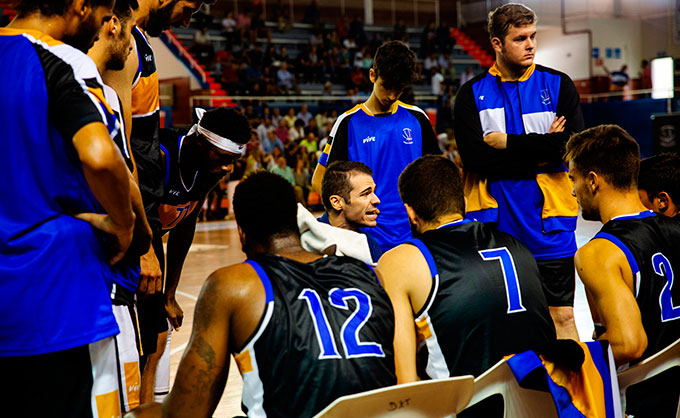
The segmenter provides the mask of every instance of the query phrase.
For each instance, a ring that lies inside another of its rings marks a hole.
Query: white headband
[[[203,136],[213,145],[221,149],[232,153],[241,155],[241,156],[245,155],[246,149],[246,145],[237,143],[227,138],[220,136],[201,126],[200,125],[200,121],[207,110],[200,108],[196,108],[195,111],[199,121],[193,126],[187,134],[187,136],[191,135],[196,132],[197,132]]]

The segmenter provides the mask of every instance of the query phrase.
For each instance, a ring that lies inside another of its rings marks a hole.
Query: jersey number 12
[[[356,306],[353,313],[344,321],[340,334],[343,347],[346,358],[373,357],[385,357],[381,344],[371,342],[363,342],[359,340],[359,333],[364,324],[368,321],[372,313],[372,306],[370,297],[364,292],[355,288],[344,289],[334,288],[329,293],[329,301],[332,306],[339,309],[349,310],[348,299],[354,299]],[[320,349],[319,359],[338,359],[342,358],[338,351],[334,336],[329,322],[322,305],[320,295],[313,289],[306,288],[299,294],[298,299],[305,300],[314,324],[316,334]]]

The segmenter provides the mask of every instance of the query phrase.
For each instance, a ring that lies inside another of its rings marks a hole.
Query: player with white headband
[[[192,243],[196,224],[203,200],[219,181],[232,171],[234,161],[246,154],[246,145],[250,138],[251,132],[249,121],[244,115],[232,109],[222,107],[209,110],[199,108],[195,110],[198,121],[190,130],[168,129],[160,129],[160,143],[164,177],[164,193],[157,205],[157,217],[149,216],[153,232],[153,240],[154,252],[163,268],[165,256],[162,243],[162,236],[169,232],[167,247],[167,265],[164,273],[165,279],[163,295],[157,296],[159,321],[169,320],[172,329],[177,329],[182,325],[183,312],[175,298],[175,294],[185,258]],[[158,399],[169,391],[169,353],[165,353],[159,362],[156,377],[155,391]]]

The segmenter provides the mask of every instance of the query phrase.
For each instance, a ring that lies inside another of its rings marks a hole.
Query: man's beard
[[[106,63],[106,70],[119,71],[124,69],[126,61],[129,55],[129,43],[123,45],[119,44],[113,45],[109,45],[108,50],[108,54],[109,58]],[[122,33],[121,36],[122,39]]]
[[[148,21],[145,30],[151,37],[158,37],[164,30],[168,29],[171,25],[170,21],[173,9],[179,0],[172,0],[169,4],[159,9],[150,11]]]

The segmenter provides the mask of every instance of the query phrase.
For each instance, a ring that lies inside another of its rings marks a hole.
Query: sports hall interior
[[[204,202],[195,236],[183,269],[176,297],[185,314],[183,327],[171,334],[171,383],[190,336],[194,308],[204,280],[214,269],[244,261],[229,199],[234,186],[257,167],[265,167],[278,156],[267,154],[257,144],[260,133],[272,130],[284,143],[288,164],[296,174],[296,187],[302,190],[306,207],[320,215],[323,209],[319,195],[311,189],[311,178],[334,119],[347,109],[366,100],[372,91],[367,75],[375,49],[387,39],[403,39],[417,54],[421,69],[421,79],[405,92],[401,100],[426,110],[444,155],[460,165],[453,129],[453,105],[458,87],[471,74],[480,74],[493,64],[494,57],[485,24],[488,12],[507,2],[495,0],[219,0],[195,13],[189,28],[175,28],[150,41],[155,53],[161,89],[161,127],[190,127],[193,108],[219,106],[242,107],[254,128],[247,156],[237,162],[234,173],[220,183]],[[653,98],[652,80],[642,61],[649,67],[655,58],[672,57],[672,78],[678,85],[680,46],[680,2],[668,0],[523,0],[538,15],[536,62],[567,73],[578,88],[586,128],[605,123],[617,124],[626,129],[639,144],[642,157],[680,149],[674,133],[680,131],[680,101],[672,91],[668,98]],[[306,133],[307,149],[287,140],[292,128],[283,122],[269,128],[263,119],[299,113],[304,105],[317,125]],[[241,378],[233,358],[227,385],[214,417],[241,416]],[[581,340],[588,341],[594,329],[583,287],[577,278],[575,317]],[[586,243],[602,225],[579,218],[576,232],[578,247]],[[276,72],[285,61],[295,80],[288,86],[277,83]],[[0,25],[5,26],[14,15],[11,2],[0,1]],[[611,73],[624,68],[629,78],[623,87],[612,83]],[[238,21],[241,14],[252,26],[236,26],[224,20]],[[441,82],[433,82],[434,73],[443,75]],[[203,31],[209,42],[195,35]]]

